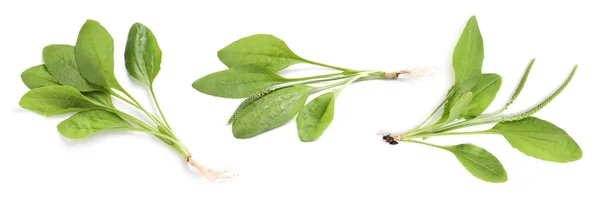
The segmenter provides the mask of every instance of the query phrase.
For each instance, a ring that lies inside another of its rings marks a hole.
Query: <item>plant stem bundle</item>
[[[208,180],[213,181],[232,177],[224,171],[211,170],[202,166],[194,161],[190,152],[175,135],[172,128],[167,121],[157,100],[153,87],[153,82],[159,71],[162,57],[162,52],[153,33],[144,25],[137,23],[131,27],[126,46],[125,57],[126,67],[129,75],[146,85],[158,110],[160,117],[153,115],[119,84],[114,75],[113,54],[114,49],[112,36],[97,22],[89,19],[81,29],[75,46],[67,45],[49,45],[44,48],[43,53],[44,64],[27,69],[21,76],[23,81],[31,90],[22,97],[19,104],[24,108],[46,116],[58,115],[68,113],[77,113],[58,124],[58,130],[64,137],[74,139],[81,139],[105,130],[117,130],[142,132],[155,136],[174,150],[189,164]],[[113,96],[144,113],[154,124],[149,124],[116,108],[111,101]]]
[[[397,79],[399,75],[418,76],[427,75],[425,70],[406,70],[395,72],[387,72],[372,70],[357,70],[320,63],[302,58],[291,51],[283,41],[271,35],[259,34],[243,38],[232,43],[218,52],[219,59],[229,68],[203,77],[194,82],[192,86],[197,90],[208,95],[226,98],[247,98],[238,107],[229,119],[228,124],[232,124],[233,135],[237,138],[249,138],[282,125],[298,114],[296,121],[299,140],[306,142],[314,141],[320,137],[333,120],[335,99],[349,85],[358,81],[385,79]],[[276,73],[298,63],[310,64],[339,71],[340,72],[314,76],[295,78],[285,78]],[[329,90],[306,104],[308,95]]]
[[[472,144],[463,144],[451,146],[440,146],[417,140],[435,137],[465,135],[475,135],[494,134],[501,135],[516,149],[529,156],[543,160],[562,163],[576,161],[582,157],[582,150],[574,140],[562,129],[547,121],[531,116],[548,104],[563,91],[572,79],[577,69],[577,64],[569,76],[557,90],[537,105],[521,113],[513,115],[501,115],[517,98],[523,89],[535,60],[530,62],[520,82],[509,101],[498,111],[488,114],[481,115],[494,99],[501,85],[502,79],[498,74],[482,74],[481,70],[483,59],[483,42],[476,19],[472,17],[467,24],[455,49],[453,57],[453,65],[455,73],[455,83],[448,92],[445,99],[441,103],[423,122],[404,134],[394,136],[384,135],[383,139],[388,143],[394,145],[400,142],[411,142],[446,150],[454,154],[457,158],[470,173],[479,179],[490,182],[506,182],[507,174],[499,160],[493,155],[484,149]],[[492,129],[478,131],[455,131],[465,128],[484,124],[496,124]],[[433,116],[440,110],[444,112],[438,120],[433,120]]]

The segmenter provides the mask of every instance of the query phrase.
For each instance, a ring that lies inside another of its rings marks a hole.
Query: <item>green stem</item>
[[[189,150],[179,141],[168,136],[151,130],[141,129],[130,129],[133,130],[148,133],[157,137],[165,139],[170,141],[179,147],[184,153],[180,153],[184,158],[189,156]]]
[[[166,118],[163,113],[162,109],[161,109],[156,97],[153,87],[154,86],[149,86],[149,89],[152,96],[154,102],[159,112],[161,117],[168,128],[168,129],[172,131],[172,129],[168,122],[167,122]]]
[[[317,92],[339,86],[346,85],[346,86],[353,82],[357,81],[375,79],[380,79],[385,77],[375,77],[370,75],[379,71],[364,71],[359,73],[352,75],[344,77],[345,78],[354,77],[354,78],[344,81],[342,81],[319,87],[315,87],[311,92]]]
[[[336,73],[321,75],[313,76],[298,78],[286,78],[286,80],[288,80],[290,82],[302,81],[307,80],[319,79],[334,76],[345,76],[347,75],[343,73],[345,72],[340,72],[342,73]]]
[[[141,105],[133,96],[126,91],[123,90],[122,92],[136,104],[133,106],[137,108],[143,112],[157,125],[165,129],[167,133],[171,135],[172,137],[176,137],[175,136],[170,128],[165,125],[152,114],[150,113],[144,108]],[[113,94],[117,95],[118,97],[118,94],[113,92]],[[119,98],[122,99],[123,97]]]
[[[364,71],[362,72],[350,79],[345,82],[340,89],[336,89],[334,93],[334,95],[337,99],[337,97],[347,86],[356,81],[362,78],[366,77],[371,76],[371,74],[379,72],[380,71]]]
[[[447,150],[445,147],[441,146],[428,143],[415,140],[403,140],[401,141],[407,142],[416,143],[424,145],[429,146],[436,148]]]
[[[131,101],[126,98],[125,98],[117,93],[111,90],[110,89],[109,93],[114,96],[130,105],[136,108],[141,109],[141,107]]]
[[[355,72],[355,70],[345,68],[341,67],[334,66],[321,63],[308,60],[304,59],[302,60],[307,63],[324,67],[329,68],[346,72]]]
[[[365,76],[359,75],[357,76],[356,76],[348,80],[343,84],[341,88],[337,89],[334,90],[334,98],[338,98],[337,97],[341,91],[342,91],[349,85],[355,81]]]
[[[145,132],[151,133],[159,138],[163,138],[164,139],[160,139],[168,145],[172,147],[181,155],[185,158],[189,156],[189,152],[186,147],[181,144],[177,139],[176,137],[170,135],[166,135],[161,133],[149,125],[142,121],[126,113],[111,107],[105,107],[107,110],[112,112],[122,117],[127,120],[128,120],[142,128]],[[165,141],[167,140],[173,143],[169,143]],[[167,137],[169,138],[164,138]]]
[[[485,119],[494,117],[500,114],[509,108],[507,107],[509,106],[504,106],[503,108],[499,110],[489,114],[483,115],[478,116],[477,119]]]
[[[406,135],[408,136],[418,134],[420,133],[431,129],[437,127],[438,123],[433,123],[428,125],[424,127],[422,126],[425,125],[442,106],[452,97],[454,93],[454,89],[452,88],[448,93],[444,99],[428,117],[422,122],[420,124],[416,126],[405,134]]]
[[[414,134],[430,120],[436,112],[438,112],[441,107],[443,107],[443,106],[452,95],[450,94],[451,95],[447,95],[446,97],[428,117],[422,122],[418,125],[412,129],[406,134],[409,135]],[[425,127],[426,128],[433,128],[433,124]]]
[[[310,84],[323,82],[336,80],[348,78],[356,75],[354,74],[352,75],[343,76],[339,76],[328,78],[320,79],[316,79],[305,81],[301,81],[295,82],[291,84],[284,84],[282,85],[286,86],[301,84]]]
[[[470,121],[461,122],[451,125],[444,127],[440,129],[438,129],[433,133],[441,133],[462,128],[465,128],[473,126],[487,124],[500,122],[502,120],[500,119],[496,119],[492,120],[484,120],[486,121],[470,120],[476,122],[468,122]]]
[[[105,107],[107,110],[112,112],[128,120],[129,120],[142,128],[148,130],[156,131],[155,129],[146,123],[126,113],[114,108],[110,107]]]
[[[421,134],[410,136],[402,137],[402,139],[406,139],[423,138],[435,137],[442,136],[464,135],[473,135],[492,134],[498,134],[499,132],[495,130],[491,129],[489,130],[480,131],[466,132],[459,132],[439,133],[435,133]]]
[[[313,88],[311,92],[317,92],[328,89],[343,85],[348,81],[339,81],[341,82],[334,83],[327,85],[319,87],[317,87]]]

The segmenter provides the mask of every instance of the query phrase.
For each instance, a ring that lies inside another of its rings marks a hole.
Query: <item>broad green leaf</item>
[[[282,88],[278,88],[266,89],[264,90],[251,95],[251,96],[247,98],[241,103],[238,106],[230,118],[227,123],[228,125],[233,123],[237,118],[238,114],[248,106],[261,98],[279,89],[285,88],[287,87],[280,87]]]
[[[112,37],[102,25],[96,21],[91,20],[87,20],[81,29],[78,36],[75,48],[75,56],[77,65],[82,76],[91,83],[108,88],[113,88],[122,89],[118,83],[114,75],[114,43]]]
[[[276,84],[284,83],[286,79],[262,67],[254,65],[247,65],[245,66],[239,66],[210,74],[195,81],[192,85],[196,90],[209,95],[228,98],[244,98],[269,87]]]
[[[60,85],[56,79],[49,73],[43,64],[37,66],[31,67],[27,69],[21,74],[21,78],[23,82],[28,88],[33,89],[41,87],[50,86]]]
[[[127,70],[130,75],[138,80],[143,82],[149,86],[151,86],[160,69],[161,60],[162,56],[162,52],[152,31],[142,24],[136,23],[130,29],[125,51],[125,61]]]
[[[455,75],[455,86],[459,95],[470,90],[477,82],[481,74],[481,70],[484,57],[483,41],[475,15],[468,21],[454,50],[453,59],[453,64]]]
[[[301,141],[306,142],[310,142],[315,140],[319,138],[324,132],[331,123],[333,119],[334,113],[334,107],[335,97],[333,92],[329,92],[319,96],[308,103],[304,107],[299,113],[296,120],[298,131],[298,135]]]
[[[93,103],[86,97],[82,95],[79,91],[72,87],[68,86],[47,86],[29,90],[21,99],[19,103],[21,107],[35,112],[45,116],[50,116],[72,112],[76,112],[101,108]]]
[[[102,91],[94,91],[90,92],[87,92],[81,93],[89,99],[97,103],[105,105],[111,107],[113,107],[112,98],[110,94]]]
[[[472,100],[473,98],[473,94],[472,92],[469,92],[465,93],[458,98],[456,102],[450,109],[449,115],[447,121],[452,121],[458,118],[466,109]]]
[[[461,115],[461,117],[468,119],[474,118],[482,114],[492,102],[495,98],[497,93],[500,89],[502,80],[501,76],[494,74],[484,74],[480,76],[479,80],[475,86],[470,90],[474,94],[470,103]]]
[[[436,121],[436,124],[440,124],[443,123],[448,116],[451,106],[454,104],[460,95],[455,95],[456,91],[455,86],[452,86],[452,87],[448,89],[446,96],[445,101],[441,102],[444,104],[443,110],[442,117]]]
[[[468,92],[461,95],[458,95],[454,94],[446,104],[444,113],[438,123],[446,123],[451,122],[459,118],[462,113],[464,112],[471,102],[473,97],[473,93],[472,92]]]
[[[100,131],[107,130],[124,129],[133,128],[133,126],[119,116],[111,112],[104,110],[91,110],[78,113],[65,120],[58,125],[58,130],[64,137],[74,139],[79,139],[84,138]]]
[[[582,151],[578,144],[562,129],[547,121],[533,117],[529,117],[521,120],[510,122],[503,122],[499,123],[493,128],[503,135],[512,146],[525,154],[542,160],[557,162],[570,162],[578,160],[582,157]]]
[[[303,85],[296,85],[290,87],[282,88],[262,97],[245,108],[238,113],[232,127],[233,135],[237,138],[249,138],[271,129],[275,128],[284,124],[293,118],[303,107],[310,92],[312,87]]]
[[[231,68],[232,67],[244,65],[255,65],[264,67],[274,72],[277,72],[286,68],[291,65],[304,62],[307,62],[290,50],[286,43],[273,35],[262,34],[258,34],[243,38],[234,42],[222,49],[218,51],[218,56],[222,63]]]
[[[472,144],[461,144],[459,145],[443,147],[453,153],[456,157],[467,170],[474,176],[482,180],[489,182],[498,183],[507,181],[507,174],[499,160],[493,155],[484,149]]]
[[[98,87],[88,82],[80,73],[77,65],[75,59],[74,46],[68,45],[47,45],[43,50],[43,58],[46,67],[49,73],[61,84],[67,86],[71,86],[82,92],[95,91],[100,89]]]

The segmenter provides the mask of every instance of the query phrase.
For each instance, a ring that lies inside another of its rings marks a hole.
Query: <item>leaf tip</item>
[[[85,23],[84,22],[84,26],[90,24],[96,25],[97,23],[97,25],[101,24],[97,21],[92,19],[87,19]]]
[[[471,24],[469,23],[473,23],[477,24],[477,17],[474,15],[472,15],[469,19],[468,23]]]

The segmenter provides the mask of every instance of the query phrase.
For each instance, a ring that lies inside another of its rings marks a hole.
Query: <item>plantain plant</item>
[[[218,58],[229,68],[205,76],[195,81],[192,86],[200,92],[217,97],[238,99],[246,98],[238,107],[229,119],[228,124],[231,124],[234,137],[239,138],[249,138],[280,126],[297,116],[296,121],[300,141],[309,142],[318,139],[332,122],[334,113],[335,100],[348,85],[358,81],[382,79],[396,80],[400,75],[411,76],[420,76],[427,75],[431,71],[422,69],[405,70],[394,72],[387,72],[371,70],[355,70],[321,63],[305,59],[297,55],[289,48],[285,42],[271,35],[257,34],[240,39],[218,51]],[[287,78],[276,74],[288,67],[297,63],[302,63],[336,70],[340,72],[313,76],[294,78]],[[308,95],[322,91],[327,91],[306,104]],[[322,86],[313,86],[320,83]]]
[[[81,139],[102,131],[109,130],[134,131],[147,133],[156,137],[173,149],[188,163],[204,176],[207,180],[212,181],[232,177],[224,171],[213,170],[202,166],[193,160],[190,152],[174,134],[165,117],[157,101],[153,87],[153,83],[159,71],[162,57],[162,52],[152,31],[142,24],[136,23],[131,27],[126,45],[125,56],[126,68],[130,76],[140,81],[147,87],[160,114],[160,118],[149,112],[130,94],[119,84],[114,75],[114,42],[107,30],[99,23],[89,19],[80,30],[75,46],[69,45],[48,45],[43,50],[43,56],[44,64],[32,67],[24,71],[21,76],[23,82],[31,90],[24,95],[19,102],[20,106],[45,116],[51,116],[69,113],[76,113],[58,125],[58,130],[64,138]],[[112,104],[113,96],[122,101],[143,112],[154,124],[149,124],[140,119],[120,110]]]
[[[577,64],[566,80],[555,92],[532,108],[514,115],[506,115],[502,114],[517,98],[523,89],[535,59],[530,62],[516,89],[509,100],[500,110],[487,114],[482,114],[492,102],[501,86],[502,79],[498,74],[488,73],[483,75],[481,71],[484,54],[483,47],[483,41],[476,18],[472,17],[468,22],[455,48],[453,56],[453,65],[455,76],[455,82],[440,105],[423,122],[404,134],[393,136],[388,134],[383,137],[386,142],[393,145],[403,142],[417,143],[445,150],[451,152],[471,174],[480,179],[489,182],[506,182],[507,174],[499,159],[484,149],[472,144],[463,144],[451,146],[440,146],[417,140],[433,137],[444,136],[492,134],[502,135],[514,148],[529,156],[543,160],[562,163],[576,161],[582,157],[582,150],[578,145],[564,130],[549,122],[532,116],[548,104],[565,89],[573,77],[577,68]],[[496,124],[491,129],[479,131],[460,131],[460,129],[484,124]],[[442,116],[436,122],[431,118],[444,106]]]

